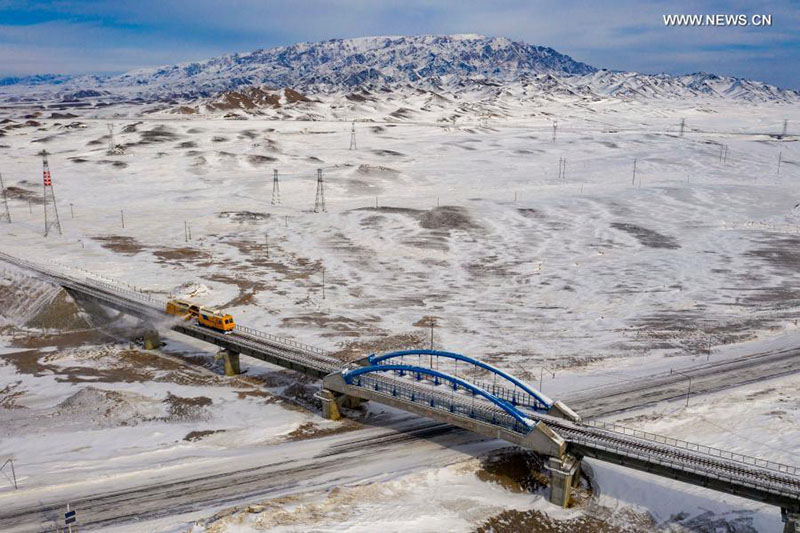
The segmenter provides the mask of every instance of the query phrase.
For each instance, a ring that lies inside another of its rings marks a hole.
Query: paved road
[[[689,382],[687,375],[692,377],[690,403],[693,397],[755,382],[800,372],[800,349],[789,349],[757,353],[723,361],[706,363],[689,368],[682,368],[680,373],[663,373],[627,381],[623,383],[586,389],[569,394],[561,399],[585,418],[601,417],[645,406],[663,401],[685,399],[687,394]]]
[[[349,433],[285,444],[264,453],[263,460],[257,467],[241,468],[234,459],[216,471],[193,472],[169,481],[153,480],[125,490],[93,492],[89,489],[84,495],[69,497],[73,507],[80,509],[82,530],[136,525],[139,518],[145,516],[150,520],[202,511],[205,517],[225,506],[298,492],[323,489],[345,484],[359,483],[457,462],[468,456],[507,446],[503,441],[492,441],[454,427],[414,417],[405,417],[382,427],[370,427]],[[678,374],[666,375],[661,374],[615,385],[584,390],[563,399],[582,416],[599,417],[636,408],[659,401],[685,398],[687,378]],[[800,370],[800,349],[755,354],[731,360],[703,364],[683,371],[693,376],[693,396],[788,374]],[[0,495],[0,531],[52,531],[66,506],[66,492],[50,490],[40,494],[29,495],[8,493]]]

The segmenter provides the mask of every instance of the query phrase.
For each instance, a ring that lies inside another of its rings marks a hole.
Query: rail
[[[590,432],[584,432],[572,430],[562,430],[558,433],[572,444],[581,444],[594,450],[604,450],[623,457],[639,459],[649,464],[657,464],[671,468],[675,470],[716,479],[740,486],[747,486],[772,493],[797,498],[798,496],[798,486],[787,480],[776,480],[763,475],[760,472],[739,468],[733,463],[714,464],[710,460],[700,457],[688,458],[684,455],[672,452],[667,448],[657,449],[638,446],[634,443],[627,442],[619,444],[612,439],[606,439]]]
[[[800,474],[800,468],[724,450],[643,431],[612,423],[597,421],[583,421],[583,426],[588,426],[623,435],[630,436],[640,439],[694,452],[735,462],[786,474],[795,475]]]

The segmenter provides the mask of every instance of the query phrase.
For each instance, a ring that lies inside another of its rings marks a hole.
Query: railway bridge
[[[157,324],[219,346],[228,375],[239,373],[239,355],[249,356],[323,380],[317,396],[322,404],[324,417],[336,419],[363,401],[373,401],[515,444],[545,456],[551,476],[550,501],[565,507],[579,478],[581,458],[589,457],[780,507],[787,533],[800,533],[800,468],[602,422],[584,421],[565,404],[550,398],[510,374],[470,356],[438,350],[408,350],[371,355],[353,363],[344,363],[318,348],[239,325],[228,335],[166,315],[166,302],[137,289],[121,287],[80,270],[39,265],[0,252],[2,260],[33,272],[68,291],[78,302],[91,302],[140,318],[152,332],[145,345],[157,345]]]

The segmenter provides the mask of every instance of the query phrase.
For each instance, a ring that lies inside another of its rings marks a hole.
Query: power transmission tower
[[[59,216],[58,215],[55,196],[53,188],[46,149],[40,153],[43,158],[43,183],[44,195],[43,193],[45,231],[44,232],[45,237],[49,235],[51,228],[55,228],[61,236],[62,233]]]
[[[350,143],[349,150],[356,150],[357,148],[356,142],[355,121],[354,123],[353,121],[351,130]]]
[[[278,205],[281,203],[280,196],[279,179],[278,174],[278,170],[274,168],[273,181],[273,185],[271,205]]]
[[[324,189],[324,184],[322,174],[322,169],[317,169],[317,183],[315,203],[314,212],[316,213],[323,212],[327,212],[325,204]]]
[[[556,140],[557,124],[558,123],[554,121],[553,124],[553,132],[552,141],[555,142]]]
[[[683,137],[685,128],[685,118],[683,118],[681,119],[680,130],[680,137]]]
[[[787,135],[788,119],[784,119],[783,126],[782,137],[784,137]]]
[[[565,179],[566,159],[562,157],[559,161],[559,172],[558,179]]]
[[[2,198],[3,208],[0,214],[0,221],[4,220],[9,223],[11,223],[11,218],[9,209],[7,201],[6,188],[5,190],[4,184],[2,180],[2,174],[0,174],[0,189],[2,189]]]
[[[112,123],[107,124],[107,125],[109,133],[108,154],[109,155],[113,155],[115,146],[114,141],[114,134],[113,136],[114,124]]]

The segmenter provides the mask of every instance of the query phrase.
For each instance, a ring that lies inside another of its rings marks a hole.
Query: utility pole
[[[433,351],[434,349],[434,336],[435,318],[431,317],[429,321],[430,329],[430,350]]]
[[[636,177],[637,164],[637,160],[635,157],[633,164],[633,168],[632,185],[635,185]]]
[[[314,212],[316,213],[323,212],[327,212],[325,204],[324,189],[324,184],[322,174],[322,169],[317,169],[317,183],[315,203]]]
[[[555,376],[555,372],[546,367],[541,367],[540,374],[540,383],[539,390],[541,393],[543,386],[543,375],[546,370],[551,375],[554,380]]]
[[[0,174],[0,189],[2,189],[2,199],[3,209],[0,213],[0,221],[4,220],[9,223],[11,223],[11,218],[7,200],[7,196],[6,191],[4,184],[2,180],[2,174]]]
[[[322,270],[322,298],[323,300],[326,298],[325,289],[325,269],[323,265]]]
[[[558,122],[554,121],[552,127],[553,127],[553,131],[552,140],[554,142],[556,141],[557,127],[557,123]]]
[[[74,219],[74,210],[73,205],[72,203],[68,204],[70,205],[71,218]]]
[[[566,159],[562,156],[559,160],[559,170],[558,179],[565,179],[565,175]]]
[[[120,209],[121,218],[121,225],[124,230],[125,227],[124,211]]]
[[[681,119],[680,128],[680,137],[682,137],[684,136],[685,124],[685,118],[683,118]]]
[[[265,240],[266,254],[266,258],[269,259],[269,245],[268,234],[265,234]]]
[[[49,235],[51,228],[56,229],[60,236],[62,233],[59,216],[58,215],[55,196],[53,188],[46,149],[40,153],[43,157],[43,187],[44,219],[45,225],[44,236],[47,237]]]
[[[689,384],[686,396],[686,407],[690,406],[689,405],[689,398],[691,393],[691,389],[692,379],[691,375],[687,374],[683,372],[671,369],[670,370],[670,374],[671,374],[675,373],[680,374],[688,378],[689,382]]]
[[[357,148],[356,141],[355,122],[353,122],[352,125],[351,130],[350,143],[349,150],[356,150]]]
[[[278,170],[274,168],[273,181],[272,199],[271,204],[274,205],[278,205],[281,203],[280,194],[279,183]]]
[[[788,123],[788,119],[784,119],[783,126],[782,134],[781,137],[785,137],[787,134]]]
[[[777,169],[777,174],[780,174],[780,169],[782,161],[782,150],[779,154]]]

